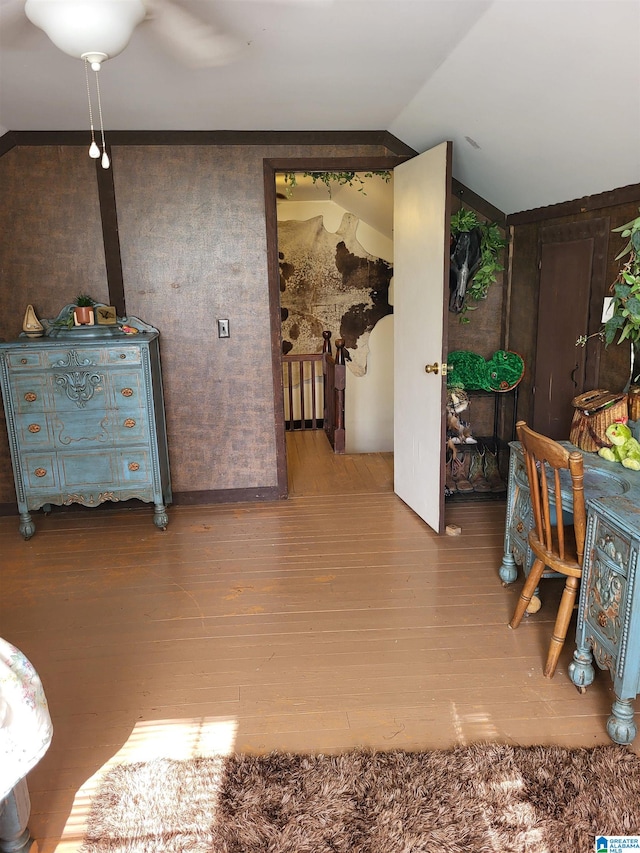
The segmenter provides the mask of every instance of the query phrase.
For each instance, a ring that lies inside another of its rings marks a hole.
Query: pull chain
[[[89,150],[89,156],[94,159],[98,159],[100,156],[100,152],[98,146],[95,141],[91,99],[90,92],[88,68],[89,70],[89,64],[87,59],[84,60],[85,68],[85,73],[87,93],[90,120],[91,142]]]
[[[99,115],[102,146],[102,153],[101,164],[104,169],[108,169],[110,164],[109,158],[106,149],[102,111],[100,93],[98,71],[95,72],[97,98]]]
[[[91,144],[89,150],[89,156],[93,159],[101,158],[101,164],[104,169],[108,169],[110,165],[110,161],[106,149],[99,83],[98,70],[95,71],[96,92],[100,125],[102,148],[102,156],[99,147],[96,142],[95,137],[89,78],[89,61],[85,57],[85,73],[90,122],[91,140]]]

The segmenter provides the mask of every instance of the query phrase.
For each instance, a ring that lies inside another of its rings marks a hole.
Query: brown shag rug
[[[578,749],[483,744],[421,753],[355,751],[335,756],[280,754],[202,758],[185,761],[159,759],[146,763],[116,766],[105,778],[92,806],[82,853],[292,853],[516,853],[585,853],[593,850],[596,835],[640,835],[640,759],[623,747],[612,746]]]

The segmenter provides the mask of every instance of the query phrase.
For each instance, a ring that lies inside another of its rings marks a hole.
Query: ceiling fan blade
[[[235,58],[243,45],[240,41],[192,14],[186,9],[169,0],[144,0],[148,11],[147,18],[156,33],[163,41],[166,47],[179,59],[188,66],[195,68],[213,67],[225,64]]]

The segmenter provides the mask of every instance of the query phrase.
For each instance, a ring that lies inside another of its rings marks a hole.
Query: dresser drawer
[[[58,462],[61,479],[67,490],[80,490],[87,487],[113,488],[118,482],[118,468],[117,453],[112,450],[91,450],[83,451],[58,452]]]
[[[16,418],[16,435],[19,446],[23,450],[48,448],[53,449],[54,443],[54,438],[52,425],[49,417],[46,413],[40,412],[35,412],[25,415],[18,415]]]
[[[29,414],[40,413],[51,410],[53,405],[51,391],[46,374],[26,375],[16,376],[10,392],[14,408],[17,414]]]
[[[587,623],[594,630],[610,653],[614,656],[619,646],[624,626],[624,616],[627,604],[628,584],[625,570],[606,556],[596,544],[591,551],[590,560],[591,564],[585,603],[586,612],[585,617]]]
[[[22,455],[22,472],[25,481],[31,491],[42,492],[55,492],[59,490],[59,474],[57,464],[56,454],[52,452],[29,452]]]
[[[150,435],[148,421],[138,412],[128,414],[123,412],[113,413],[115,416],[113,420],[113,431],[114,441],[122,445],[146,443]]]
[[[109,405],[116,409],[129,412],[135,409],[142,409],[146,403],[144,389],[144,379],[141,370],[117,370],[113,369],[107,375],[109,386]]]
[[[105,359],[107,363],[112,365],[127,364],[141,364],[141,350],[140,346],[132,345],[111,347],[105,348]]]
[[[612,525],[604,518],[598,516],[593,537],[594,548],[600,558],[608,563],[619,573],[626,576],[630,559],[631,547],[631,540],[629,536],[623,533]]]
[[[18,372],[30,369],[41,368],[48,363],[45,352],[39,350],[18,349],[14,350],[8,350],[6,353],[6,360],[9,367],[12,371]]]
[[[146,485],[152,482],[152,474],[153,466],[149,452],[143,448],[133,448],[118,453],[119,469],[119,476],[121,485],[126,486],[140,485],[142,484]]]

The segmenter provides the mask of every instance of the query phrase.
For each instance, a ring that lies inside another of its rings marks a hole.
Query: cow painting
[[[342,337],[351,359],[349,367],[356,376],[366,374],[369,335],[379,319],[394,312],[388,300],[390,282],[394,271],[391,264],[366,252],[355,238],[359,219],[353,214],[345,213],[339,228],[334,234],[325,229],[322,215],[305,221],[287,220],[278,223],[283,353],[313,353],[322,350],[322,330],[330,330],[335,338]]]

